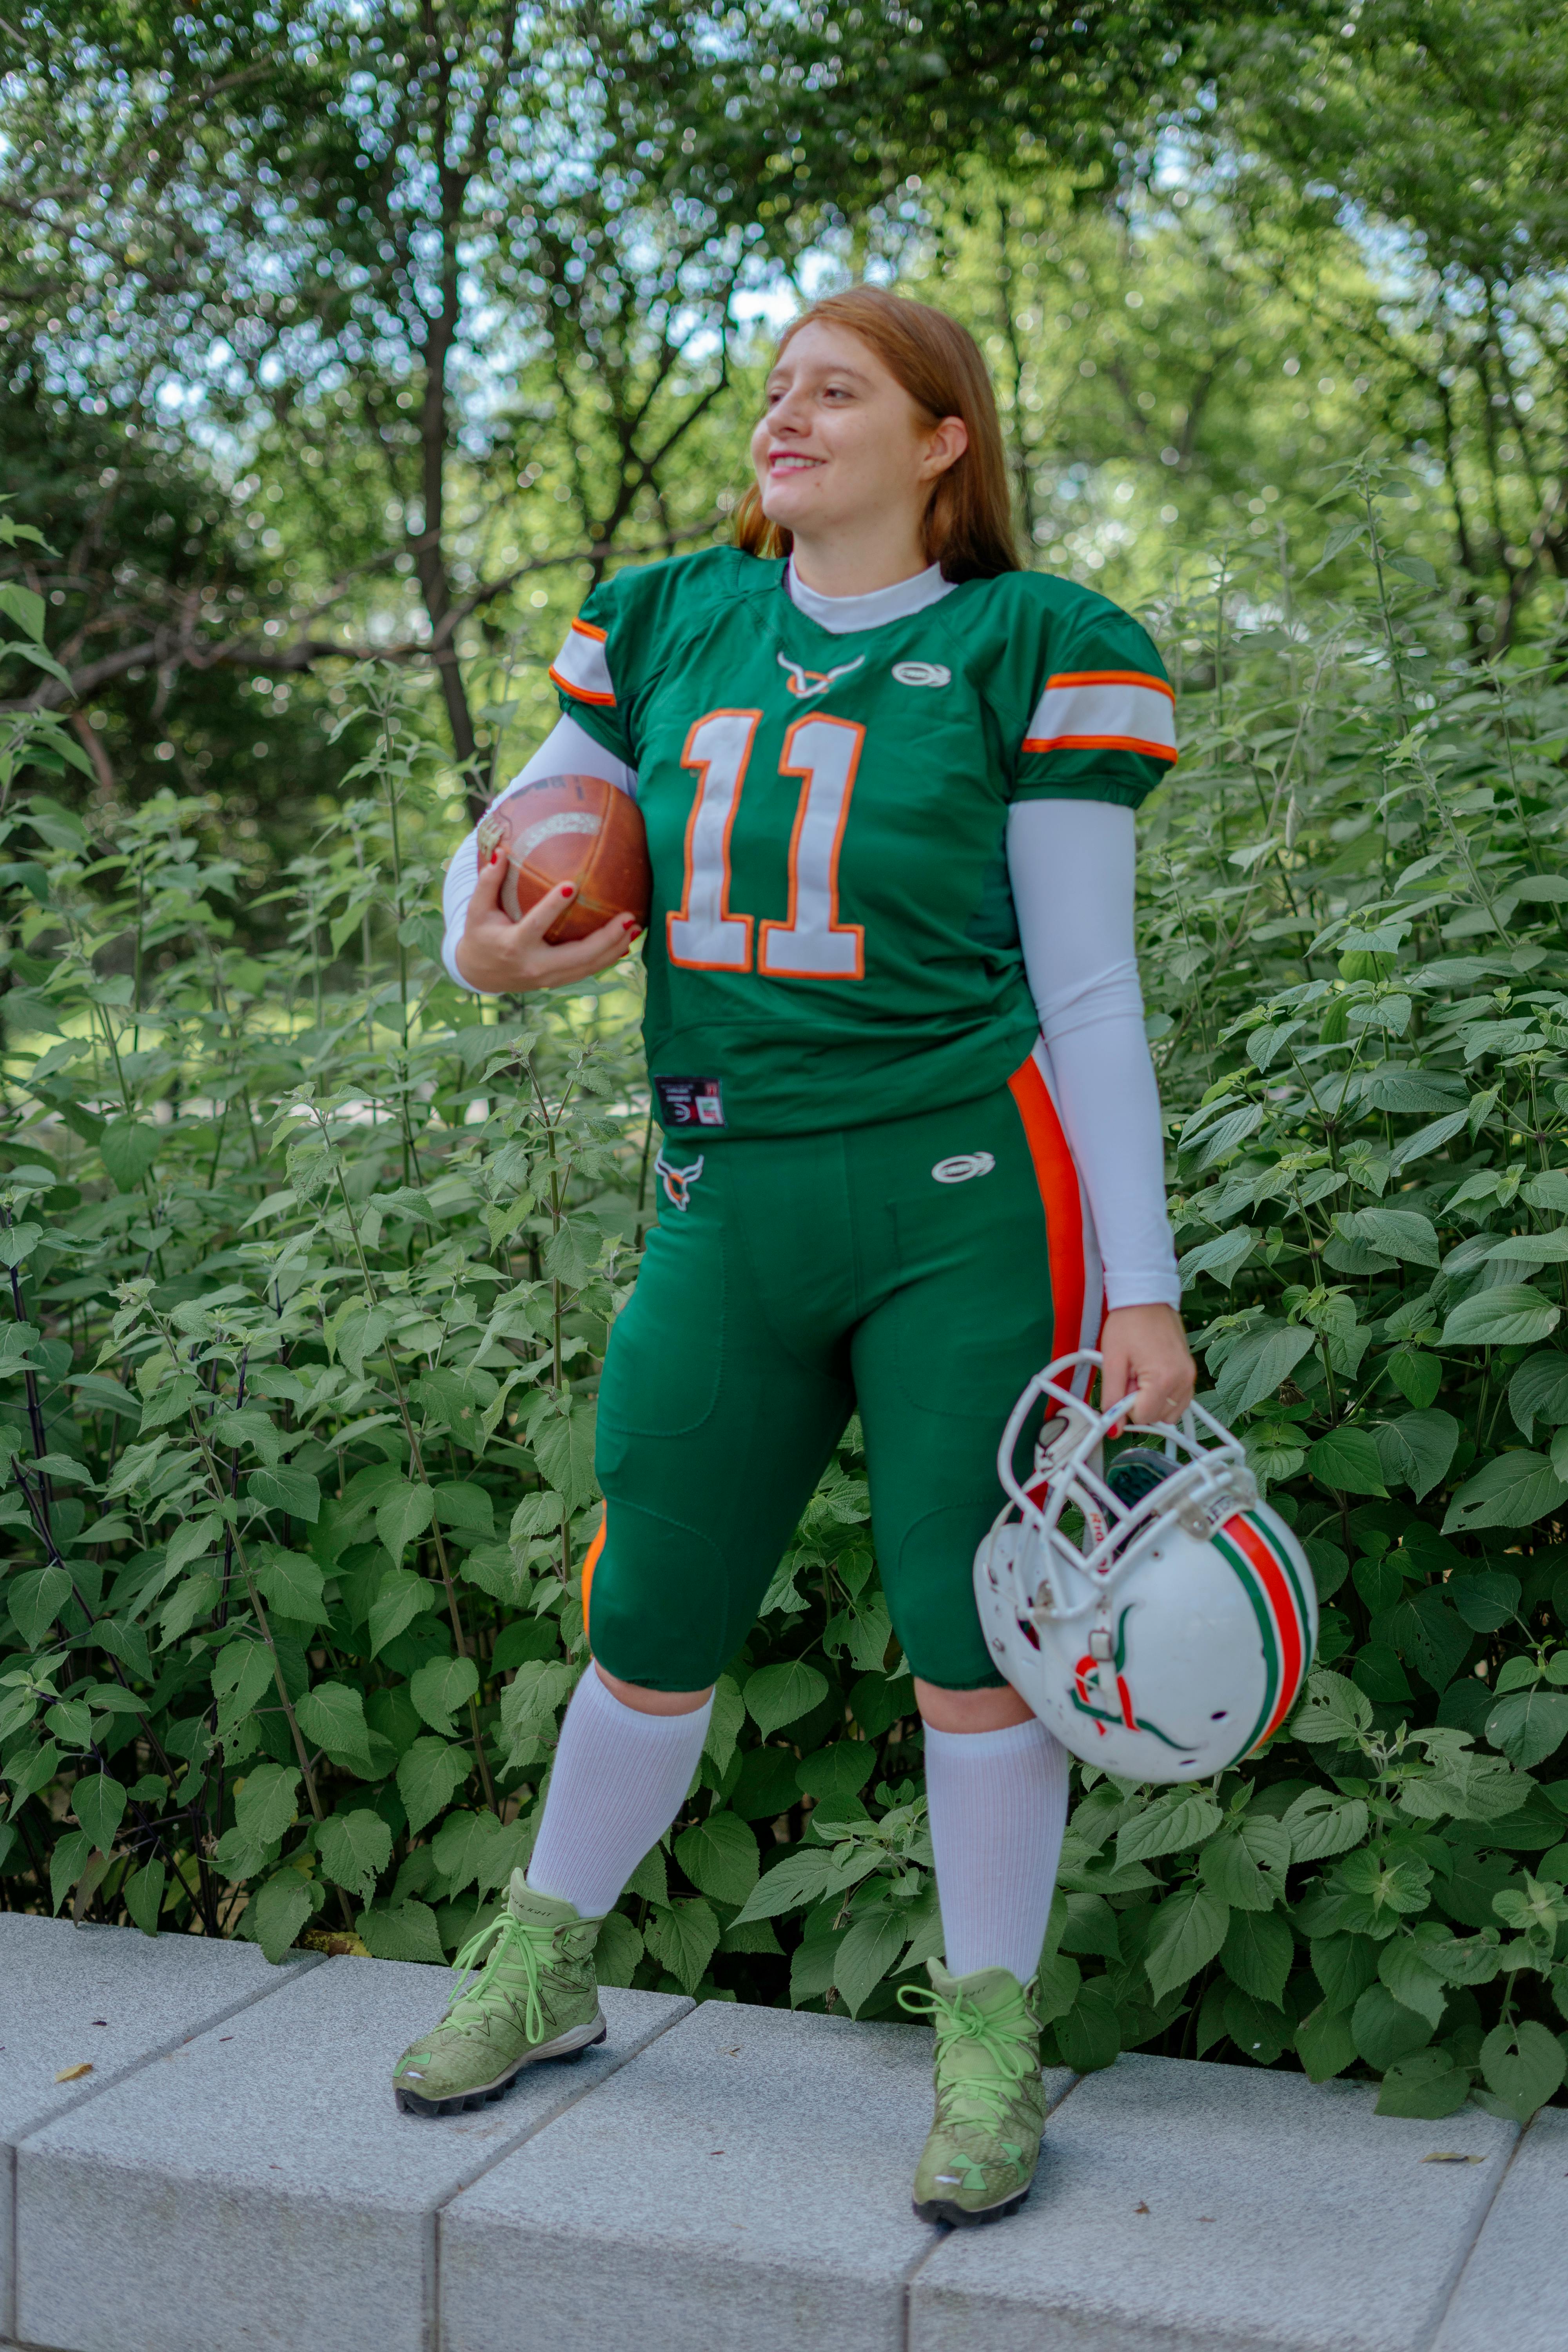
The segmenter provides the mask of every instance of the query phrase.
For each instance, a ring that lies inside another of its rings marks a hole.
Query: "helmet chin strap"
[[[1097,1548],[1106,1540],[1110,1531],[1110,1523],[1091,1489],[1085,1489],[1079,1502],[1090,1540],[1090,1548]],[[1086,1466],[1096,1479],[1103,1484],[1103,1443],[1096,1444],[1088,1457]]]

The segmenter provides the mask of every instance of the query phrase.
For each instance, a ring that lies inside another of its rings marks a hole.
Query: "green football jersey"
[[[1003,1084],[1030,1052],[1037,1034],[1008,882],[1004,834],[1008,806],[1018,798],[1089,798],[1136,806],[1175,759],[1172,688],[1145,630],[1104,597],[1066,581],[1023,572],[964,583],[917,614],[847,635],[826,633],[790,601],[782,562],[721,549],[618,573],[592,593],[552,670],[564,709],[637,774],[652,866],[645,1040],[663,1125],[745,1138],[853,1127],[977,1098]]]

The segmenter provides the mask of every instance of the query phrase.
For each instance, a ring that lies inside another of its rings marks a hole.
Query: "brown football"
[[[500,904],[516,920],[551,889],[571,881],[578,893],[545,934],[552,944],[588,936],[616,913],[631,913],[646,927],[651,897],[651,877],[644,822],[635,801],[603,778],[569,774],[538,780],[494,804],[477,829],[480,864],[498,851],[509,861]]]

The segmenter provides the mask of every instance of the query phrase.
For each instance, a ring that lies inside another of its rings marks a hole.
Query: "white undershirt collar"
[[[827,596],[804,583],[797,575],[792,556],[785,566],[785,590],[795,606],[829,634],[849,634],[874,628],[917,614],[948,595],[957,583],[946,580],[938,562],[918,574],[881,590],[853,596]]]

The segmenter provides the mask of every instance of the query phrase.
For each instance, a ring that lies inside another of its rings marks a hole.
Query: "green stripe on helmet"
[[[1245,1515],[1283,1571],[1294,1596],[1300,1629],[1302,1665],[1300,1688],[1303,1685],[1313,1662],[1315,1644],[1310,1632],[1311,1619],[1307,1600],[1295,1566],[1289,1551],[1281,1546],[1254,1511]]]
[[[1220,1528],[1215,1530],[1212,1539],[1237,1575],[1249,1599],[1259,1627],[1266,1668],[1266,1687],[1262,1709],[1248,1737],[1228,1760],[1233,1763],[1247,1754],[1260,1738],[1270,1718],[1280,1683],[1280,1664],[1277,1633],[1268,1601],[1250,1565]]]

